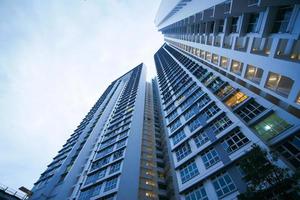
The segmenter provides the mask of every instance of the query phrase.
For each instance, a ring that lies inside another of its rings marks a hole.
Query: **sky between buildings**
[[[22,185],[30,188],[53,158],[108,85],[117,78],[142,62],[148,66],[148,80],[155,72],[153,55],[163,43],[162,35],[157,30],[153,22],[160,0],[51,0],[46,1],[34,0],[0,0],[0,183],[16,189]]]

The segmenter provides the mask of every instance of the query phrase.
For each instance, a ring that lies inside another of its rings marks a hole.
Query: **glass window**
[[[257,29],[257,25],[259,17],[259,13],[251,13],[249,17],[249,21],[247,29],[247,33],[251,33],[260,32]]]
[[[248,122],[253,119],[261,113],[267,109],[261,105],[254,100],[253,100],[249,102],[244,106],[236,111],[235,111],[238,116],[242,118],[245,122]]]
[[[174,136],[172,136],[172,140],[174,145],[178,143],[186,137],[186,136],[183,130],[180,130],[180,131],[174,134]]]
[[[299,104],[300,104],[300,93],[299,91],[297,98],[296,99],[296,103]]]
[[[111,179],[106,182],[105,185],[104,192],[111,190],[115,188],[116,188],[118,180],[118,177]]]
[[[198,186],[198,187],[192,190],[185,194],[185,200],[208,200],[207,194],[204,187],[202,186]]]
[[[124,150],[125,149],[123,149],[116,151],[113,155],[113,160],[115,160],[123,156]]]
[[[178,116],[178,114],[176,110],[172,112],[167,118],[168,118],[168,122],[170,122]]]
[[[294,82],[293,80],[285,76],[271,72],[269,72],[267,80],[265,87],[271,90],[284,97],[288,97],[289,94]]]
[[[211,53],[210,52],[206,52],[205,60],[210,61],[211,61]]]
[[[213,148],[201,155],[202,160],[206,168],[207,169],[215,164],[220,160],[219,156],[217,152],[214,148]]]
[[[213,54],[212,57],[212,63],[217,64],[218,64],[219,56],[215,54]]]
[[[191,149],[188,143],[189,142],[186,142],[184,143],[178,147],[177,148],[175,151],[175,154],[178,162],[179,161],[181,160],[191,153]]]
[[[225,115],[220,115],[217,119],[210,123],[210,126],[206,129],[211,129],[209,130],[215,134],[215,135],[221,132],[231,125],[232,123],[232,121]]]
[[[117,148],[120,148],[126,145],[126,139],[122,140],[117,143]]]
[[[235,60],[232,60],[231,69],[230,71],[238,75],[240,75],[242,72],[243,67],[243,63],[240,62]]]
[[[225,57],[221,56],[221,60],[220,65],[222,68],[227,69],[227,68],[229,64],[229,59]]]
[[[197,133],[196,133],[194,137],[193,138],[197,147],[199,148],[200,147],[208,141],[209,139],[205,132],[201,131]]]
[[[213,181],[213,185],[219,198],[221,198],[232,192],[236,190],[236,187],[228,173],[226,173],[216,177]]]
[[[81,200],[88,200],[92,197],[97,195],[100,194],[101,189],[102,185],[103,184],[97,184],[97,185],[90,187],[89,188],[82,191],[81,191],[78,199]]]
[[[218,33],[222,33],[224,29],[224,20],[219,20],[219,22]]]
[[[96,181],[104,177],[106,173],[106,169],[102,169],[102,170],[96,172],[92,174],[87,175],[86,182],[85,180],[85,185],[87,185]]]
[[[272,114],[257,124],[253,126],[254,129],[258,134],[260,136],[265,140],[268,140],[279,134],[290,127],[291,127],[291,124],[290,124],[275,114]]]
[[[194,160],[193,160],[189,162],[188,163],[183,165],[179,170],[181,178],[182,183],[184,183],[188,181],[199,174],[199,172],[196,164]]]
[[[263,74],[263,70],[262,69],[251,65],[247,65],[246,74],[245,73],[245,78],[255,83],[259,84],[261,80]]]
[[[283,6],[279,7],[276,16],[276,18],[273,25],[272,33],[284,33],[288,32],[287,28],[292,14],[293,9],[293,5],[289,5],[287,6]]]
[[[178,128],[180,125],[181,127],[181,123],[180,119],[178,119],[176,120],[169,125],[170,132],[172,132]]]
[[[249,139],[238,129],[236,129],[230,133],[223,141],[222,144],[225,150],[229,153],[231,153],[237,150],[249,142]]]
[[[120,170],[121,166],[121,161],[119,161],[119,162],[112,164],[110,168],[109,174],[111,174],[116,172]]]
[[[231,26],[230,31],[232,33],[237,33],[238,31],[238,25],[239,17],[233,17],[231,22]]]
[[[228,106],[232,108],[233,108],[241,103],[249,97],[243,93],[239,91],[237,92],[236,92],[224,103]]]
[[[277,146],[277,151],[296,169],[300,168],[300,134],[298,133],[299,134],[295,135],[288,139],[288,140],[278,147]]]

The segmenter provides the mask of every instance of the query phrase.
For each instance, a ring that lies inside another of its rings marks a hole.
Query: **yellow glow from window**
[[[226,105],[230,107],[233,107],[239,104],[245,100],[245,98],[246,100],[248,96],[241,92],[238,92],[236,93],[229,99],[225,102]]]

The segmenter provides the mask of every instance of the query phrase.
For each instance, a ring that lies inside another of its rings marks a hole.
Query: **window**
[[[188,125],[189,128],[192,133],[194,131],[205,123],[207,119],[206,116],[202,115],[199,115],[191,121]]]
[[[219,20],[219,22],[218,33],[222,33],[224,29],[224,20]]]
[[[299,62],[300,60],[300,40],[282,39],[280,39],[277,48],[275,57],[282,59],[286,59],[287,60]],[[292,49],[291,46],[291,42],[292,44]]]
[[[296,103],[299,104],[300,104],[300,93],[299,91],[297,98],[296,99]]]
[[[248,96],[243,93],[239,91],[236,92],[224,103],[228,106],[232,108],[236,107],[238,105],[248,98]]]
[[[116,151],[113,155],[113,160],[115,160],[122,157],[124,152],[124,149],[123,149]]]
[[[263,70],[262,69],[251,65],[247,65],[246,74],[245,73],[245,78],[255,83],[259,84],[261,80],[263,74]]]
[[[261,113],[267,109],[261,105],[254,100],[249,101],[251,102],[247,102],[247,104],[241,108],[234,112],[238,115],[238,116],[242,118],[245,122],[248,122],[253,119]]]
[[[219,198],[221,198],[232,192],[236,190],[236,187],[228,173],[226,173],[216,177],[213,181],[213,185]]]
[[[294,82],[293,80],[285,76],[271,72],[269,72],[267,80],[265,87],[271,90],[284,97],[288,97],[289,94]]]
[[[185,200],[208,200],[207,194],[204,187],[203,186],[199,186],[197,187],[191,191],[185,194]]]
[[[90,187],[87,189],[81,191],[78,199],[81,200],[88,200],[92,197],[97,195],[100,194],[101,189],[102,185],[103,184],[98,184],[96,185],[95,185],[91,187]]]
[[[247,29],[247,33],[254,33],[258,32],[257,27],[257,25],[259,17],[259,13],[251,13],[249,17],[249,21]]]
[[[193,139],[194,139],[195,143],[198,148],[200,147],[208,141],[209,139],[205,132],[201,131],[198,133],[196,133]]]
[[[170,122],[178,116],[178,114],[176,110],[172,112],[168,117],[168,122]]]
[[[174,145],[175,145],[185,138],[186,136],[183,130],[182,130],[178,131],[178,132],[173,135],[175,136],[172,136],[172,140]]]
[[[231,69],[230,71],[238,75],[240,75],[242,72],[243,67],[243,63],[240,62],[235,60],[232,60]]]
[[[221,56],[221,60],[220,65],[222,68],[227,69],[227,68],[229,64],[229,59],[225,57]]]
[[[179,170],[181,178],[182,183],[184,183],[188,181],[199,174],[199,172],[196,164],[194,160],[193,160],[189,162],[188,163],[181,167],[180,168]]]
[[[254,38],[253,41],[251,51],[251,53],[267,56],[270,54],[270,50],[272,45],[273,39],[271,38]]]
[[[237,17],[233,17],[231,22],[231,26],[230,33],[237,33],[238,31],[238,24],[239,18]]]
[[[227,83],[228,84],[226,84],[222,87],[223,88],[219,90],[216,94],[218,97],[222,99],[223,98],[233,91],[234,89],[232,86]]]
[[[288,161],[295,169],[300,168],[300,135],[299,133],[288,139],[288,140],[278,147],[277,146],[277,151]]]
[[[226,115],[222,115],[219,117],[211,123],[210,123],[211,125],[207,128],[212,132],[215,134],[217,134],[224,130],[233,123],[232,122]]]
[[[254,129],[258,134],[260,136],[265,140],[268,140],[272,138],[290,127],[291,127],[291,124],[288,123],[284,120],[275,114],[272,114],[257,124],[258,125],[253,126]]]
[[[181,124],[180,119],[175,120],[177,121],[172,122],[169,126],[170,132],[172,132],[178,128],[180,125],[181,127]]]
[[[109,174],[115,173],[116,172],[120,170],[121,166],[121,161],[116,163],[112,165],[111,165]]]
[[[104,192],[111,190],[115,188],[116,188],[118,180],[118,177],[111,179],[106,182],[105,185]]]
[[[206,52],[205,60],[210,61],[211,61],[211,53],[210,52]]]
[[[123,140],[122,140],[117,143],[117,148],[116,146],[117,149],[122,147],[126,145],[126,139],[125,139]]]
[[[212,57],[212,63],[217,64],[218,64],[219,58],[219,56],[215,54],[213,54]]]
[[[290,5],[288,6],[283,6],[279,7],[278,12],[277,10],[276,18],[273,25],[272,33],[284,33],[288,32],[287,28],[292,14],[293,7]]]
[[[102,170],[96,172],[92,174],[88,175],[87,176],[85,183],[85,185],[87,185],[100,179],[104,177],[106,173],[106,169],[102,169]]]
[[[107,157],[92,163],[91,170],[93,170],[97,168],[100,168],[105,165],[109,163],[110,159],[110,155],[109,157]]]
[[[201,155],[202,160],[206,168],[207,169],[215,164],[220,160],[219,156],[217,152],[213,147],[212,149],[211,149],[205,153]]]
[[[224,140],[222,143],[223,146],[225,150],[229,153],[231,153],[237,150],[249,142],[249,139],[238,129],[236,129],[230,133]]]
[[[115,146],[111,146],[101,151],[96,154],[96,159],[103,157],[107,155],[113,151],[114,147]]]
[[[191,149],[188,143],[186,142],[184,143],[178,147],[177,148],[175,151],[175,154],[178,162],[179,161],[181,160],[191,153]]]

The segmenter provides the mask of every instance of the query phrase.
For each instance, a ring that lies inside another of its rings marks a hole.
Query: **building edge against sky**
[[[245,190],[247,185],[242,180],[243,174],[239,167],[239,159],[249,150],[254,143],[266,149],[274,150],[280,154],[278,165],[295,170],[300,167],[300,135],[299,131],[300,119],[299,79],[300,69],[300,43],[299,38],[300,28],[299,1],[266,1],[262,0],[246,1],[237,0],[204,2],[193,0],[184,0],[178,1],[162,0],[155,22],[158,28],[164,35],[166,42],[155,55],[155,61],[158,74],[158,82],[164,117],[171,146],[171,153],[176,173],[180,199],[232,199]]]

